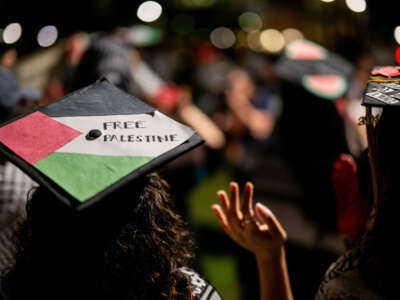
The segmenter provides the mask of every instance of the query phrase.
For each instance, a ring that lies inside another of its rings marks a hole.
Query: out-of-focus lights
[[[262,31],[260,35],[260,42],[263,48],[268,52],[273,53],[277,53],[283,50],[285,43],[284,37],[283,36],[278,30],[272,29],[269,29]]]
[[[211,32],[210,36],[210,40],[212,44],[216,47],[220,49],[225,49],[229,48],[233,46],[236,40],[236,39],[235,35],[231,29],[224,27],[218,27]]]
[[[237,42],[237,46],[240,47],[246,47],[247,45],[247,36],[246,32],[242,31],[239,31],[237,34],[237,38],[236,36]]]
[[[127,41],[135,46],[140,47],[144,47],[154,45],[158,43],[162,39],[163,33],[160,29],[151,27],[147,25],[135,25],[126,31],[126,39]]]
[[[360,13],[365,11],[367,6],[366,1],[364,0],[346,0],[346,4],[350,10],[351,10],[354,12]]]
[[[328,2],[333,2],[336,0],[320,0],[323,2],[330,3]]]
[[[394,32],[394,37],[397,43],[400,44],[400,26],[396,26]]]
[[[283,29],[282,34],[283,36],[286,44],[290,43],[291,41],[300,39],[304,39],[304,34],[303,36],[302,32],[297,29],[293,28],[288,28],[284,30]]]
[[[238,21],[239,25],[243,31],[249,32],[261,29],[261,28],[263,24],[261,17],[257,14],[253,12],[245,12],[239,16]]]
[[[42,27],[38,33],[37,38],[37,40],[38,44],[42,47],[48,47],[52,45],[56,42],[58,35],[58,31],[56,27],[52,25]]]
[[[259,52],[263,51],[263,48],[261,44],[260,43],[260,32],[258,31],[251,31],[247,36],[247,44],[250,49],[254,51]]]
[[[2,37],[3,42],[7,44],[12,44],[18,41],[20,38],[22,34],[22,28],[20,24],[18,23],[12,23],[8,25],[7,25],[5,29],[3,30]]]
[[[146,22],[152,22],[156,20],[161,16],[162,12],[162,6],[158,3],[154,1],[148,1],[144,2],[138,7],[137,12],[137,16],[141,21]]]

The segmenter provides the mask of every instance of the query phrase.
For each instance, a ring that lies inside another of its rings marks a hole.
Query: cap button
[[[102,132],[101,131],[97,129],[92,129],[94,130],[90,130],[88,134],[86,135],[86,139],[88,140],[92,140],[96,139],[102,135]]]

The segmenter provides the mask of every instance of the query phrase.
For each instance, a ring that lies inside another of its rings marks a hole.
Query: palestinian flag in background
[[[0,128],[0,141],[8,152],[23,160],[23,169],[32,174],[39,173],[44,174],[47,181],[59,186],[66,192],[81,203],[86,201],[147,164],[152,163],[153,169],[164,162],[159,157],[168,152],[175,152],[174,157],[180,154],[180,147],[188,141],[194,134],[194,130],[171,119],[132,96],[115,87],[106,80],[102,80],[86,88],[76,92],[9,123]],[[181,151],[187,151],[187,146]],[[29,172],[32,167],[35,172]]]

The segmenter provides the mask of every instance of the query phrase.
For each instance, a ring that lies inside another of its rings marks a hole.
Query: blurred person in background
[[[62,42],[63,52],[54,65],[48,72],[48,77],[43,88],[43,95],[40,101],[40,105],[44,105],[48,104],[56,99],[60,98],[72,90],[71,84],[72,85],[74,78],[74,73],[90,43],[90,37],[88,33],[81,31],[75,32],[70,35]]]
[[[11,46],[0,41],[0,67],[10,70],[11,70],[17,61],[18,57],[18,54],[17,49]]]
[[[266,143],[272,134],[277,120],[280,114],[281,102],[277,91],[272,92],[268,91],[269,83],[262,80],[256,81],[255,77],[246,68],[237,66],[232,64],[225,74],[225,80],[223,86],[222,102],[220,99],[219,107],[214,113],[214,118],[221,129],[223,129],[229,140],[225,151],[226,159],[233,165],[240,165],[244,168],[250,167],[247,159],[251,158],[263,143]]]
[[[13,238],[16,228],[20,220],[24,217],[26,201],[29,191],[35,184],[31,179],[11,163],[0,157],[0,275],[4,271],[4,267],[8,265],[13,259],[14,252],[16,248],[15,242]],[[38,99],[32,99],[29,93],[21,89],[14,75],[8,70],[0,67],[0,124],[18,115],[30,110],[38,103]]]

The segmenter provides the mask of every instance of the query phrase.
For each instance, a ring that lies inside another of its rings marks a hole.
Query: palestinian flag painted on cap
[[[348,82],[353,73],[354,68],[352,64],[340,56],[311,41],[303,39],[299,39],[291,42],[286,46],[284,52],[276,64],[277,73],[280,78],[288,82],[301,86],[310,93],[322,99],[333,100],[337,99],[344,95],[348,88]]]
[[[81,203],[95,196],[130,174],[131,175],[146,165],[152,164],[152,170],[165,161],[160,159],[165,153],[176,152],[173,156],[180,155],[180,147],[189,141],[194,134],[194,130],[177,122],[130,95],[115,87],[106,80],[102,80],[88,87],[48,105],[5,125],[0,128],[0,142],[25,164],[24,169],[30,173],[30,167],[37,173],[45,175],[46,180],[60,187],[68,194]]]

